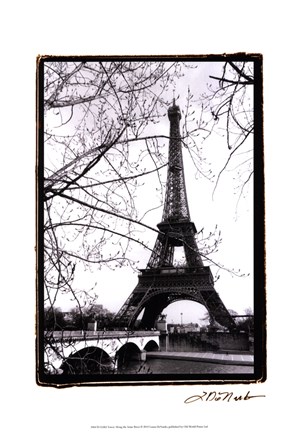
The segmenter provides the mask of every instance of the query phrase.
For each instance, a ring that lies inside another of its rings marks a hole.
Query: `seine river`
[[[165,359],[160,359],[155,358],[151,359],[147,359],[144,363],[140,364],[139,362],[132,361],[127,365],[117,371],[122,374],[135,374],[133,373],[142,374],[184,374],[228,374],[226,373],[235,374],[252,374],[254,370],[253,366],[227,365],[202,362],[185,360]]]

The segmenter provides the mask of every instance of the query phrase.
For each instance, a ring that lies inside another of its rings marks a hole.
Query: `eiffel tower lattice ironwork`
[[[235,326],[234,321],[214,288],[213,276],[209,267],[204,265],[199,252],[195,236],[197,231],[195,225],[190,219],[185,183],[182,153],[182,145],[180,133],[180,126],[181,112],[174,99],[173,105],[168,110],[170,126],[169,158],[165,199],[162,220],[158,225],[159,233],[146,269],[142,270],[138,278],[138,284],[114,318],[114,323],[121,326],[132,328],[140,313],[144,310],[140,326],[144,328],[154,328],[156,319],[168,305],[178,300],[192,300],[205,306],[209,313],[210,318],[223,326],[230,328]],[[185,258],[185,265],[181,267],[174,264],[174,250],[179,247],[183,247]]]

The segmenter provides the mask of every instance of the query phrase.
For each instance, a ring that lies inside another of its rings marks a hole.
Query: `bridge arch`
[[[157,351],[159,350],[159,346],[156,341],[152,340],[151,340],[144,346],[144,350],[149,352],[153,351]]]
[[[140,356],[141,350],[137,344],[133,342],[127,342],[117,351],[116,356],[117,365],[120,369],[121,368],[126,364],[133,360],[139,360]]]
[[[98,347],[93,346],[89,346],[72,353],[63,362],[60,367],[65,375],[72,374],[99,374],[110,373],[114,368],[114,362],[108,354],[102,349]]]

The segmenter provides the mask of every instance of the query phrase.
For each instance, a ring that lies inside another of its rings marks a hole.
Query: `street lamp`
[[[181,327],[183,324],[182,319],[183,313],[179,314],[181,315]]]

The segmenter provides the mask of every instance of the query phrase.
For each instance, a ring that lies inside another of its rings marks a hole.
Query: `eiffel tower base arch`
[[[125,326],[129,328],[133,328],[140,313],[144,310],[140,324],[140,328],[147,329],[154,328],[156,320],[165,308],[176,301],[185,300],[190,300],[198,303],[204,306],[207,310],[211,318],[224,327],[231,329],[236,326],[233,319],[224,305],[215,289],[212,275],[209,267],[203,267],[201,268],[162,268],[156,273],[155,269],[151,270],[143,270],[137,286],[117,316],[117,325]]]

